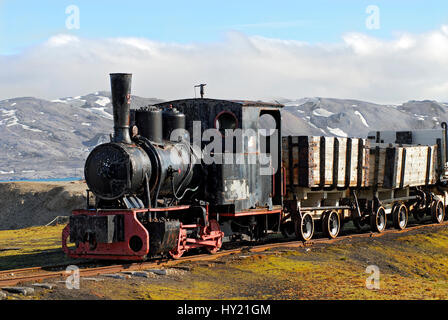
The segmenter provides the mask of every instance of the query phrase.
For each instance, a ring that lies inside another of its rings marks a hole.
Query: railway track
[[[351,234],[338,237],[334,239],[321,238],[306,242],[298,241],[286,241],[249,246],[244,246],[239,248],[224,250],[212,255],[208,254],[204,254],[184,257],[177,260],[171,260],[163,259],[137,263],[121,264],[115,264],[97,267],[88,267],[93,263],[77,263],[81,277],[90,277],[107,274],[116,273],[127,271],[141,271],[155,268],[175,266],[182,263],[200,261],[211,261],[226,256],[246,252],[262,252],[270,249],[281,248],[287,248],[310,247],[317,244],[329,244],[349,239],[362,238],[381,237],[388,234],[400,234],[419,229],[433,227],[441,227],[448,226],[448,221],[438,224],[424,224],[412,225],[403,230],[390,229],[380,233],[374,233],[370,232]],[[66,272],[68,265],[60,265],[41,267],[35,267],[0,271],[0,288],[30,282],[38,282],[49,279],[62,278],[69,276]]]

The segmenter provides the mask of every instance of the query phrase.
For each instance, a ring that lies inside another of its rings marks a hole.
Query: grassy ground
[[[407,233],[390,234],[377,238],[361,238],[349,239],[329,245],[316,245],[310,248],[288,249],[274,249],[261,254],[241,254],[224,257],[212,262],[198,262],[181,264],[187,271],[178,269],[168,276],[154,276],[148,279],[134,278],[123,280],[105,279],[101,282],[81,281],[81,290],[68,290],[62,285],[57,285],[55,289],[42,291],[33,298],[48,299],[247,299],[448,299],[448,227],[440,226],[414,230]],[[60,235],[63,227],[48,227],[0,232],[0,248],[21,246],[21,250],[0,252],[0,269],[27,267],[44,263],[49,264],[69,262],[60,249]],[[365,269],[371,265],[376,265],[380,272],[380,289],[370,290],[366,288],[366,281],[369,276]]]
[[[39,227],[17,230],[0,231],[0,270],[4,270],[30,267],[51,265],[70,262],[61,249],[61,237],[64,226],[52,226],[48,227]]]

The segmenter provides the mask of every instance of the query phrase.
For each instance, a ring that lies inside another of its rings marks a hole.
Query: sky
[[[138,1],[92,0],[88,1],[42,0],[0,0],[0,100],[21,96],[33,96],[51,99],[67,96],[75,96],[108,89],[108,72],[132,72],[134,76],[134,93],[142,96],[169,99],[191,97],[194,84],[207,83],[207,96],[220,98],[263,99],[285,98],[294,99],[313,96],[360,99],[381,103],[398,103],[415,99],[448,100],[448,1],[421,1],[409,0],[365,1],[361,0],[273,1],[259,0],[233,1]]]

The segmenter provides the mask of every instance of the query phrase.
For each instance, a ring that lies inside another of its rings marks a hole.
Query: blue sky
[[[22,0],[0,0],[0,53],[5,54],[15,53],[46,40],[55,34],[68,33],[81,37],[94,38],[125,37],[142,37],[165,42],[190,43],[219,41],[228,30],[236,30],[248,35],[259,35],[272,38],[304,41],[312,43],[340,41],[343,34],[349,32],[363,32],[379,38],[387,39],[393,37],[396,32],[407,32],[416,33],[429,31],[448,23],[448,1],[436,0],[416,1],[392,0],[382,1],[344,0],[296,1],[237,0],[215,1],[211,0],[165,1],[68,0],[42,0],[38,1]],[[366,30],[365,21],[368,15],[365,11],[368,5],[377,5],[380,9],[382,27],[378,30]],[[79,6],[81,27],[79,30],[67,30],[64,23],[67,18],[66,7],[73,4]]]

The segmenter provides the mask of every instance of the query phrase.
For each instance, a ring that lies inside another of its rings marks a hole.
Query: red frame
[[[188,210],[191,207],[187,205],[167,208],[160,208],[129,210],[76,210],[72,212],[73,216],[85,215],[90,216],[98,216],[123,215],[125,220],[124,241],[111,243],[100,243],[96,244],[95,248],[91,248],[89,243],[79,243],[78,247],[74,249],[68,248],[67,241],[70,234],[70,228],[68,224],[64,229],[62,235],[62,247],[64,252],[71,258],[104,259],[111,260],[120,260],[141,261],[145,260],[149,252],[149,233],[136,217],[139,213]],[[169,253],[174,258],[179,258],[187,251],[194,248],[204,247],[212,253],[217,251],[221,248],[223,235],[216,220],[208,220],[208,205],[207,207],[206,219],[209,221],[209,226],[202,226],[198,224],[190,225],[181,225],[177,247]],[[129,246],[130,239],[137,235],[142,241],[143,245],[141,251],[135,252]],[[200,228],[199,239],[187,238],[187,229],[193,229]]]
[[[78,247],[73,250],[67,247],[67,239],[70,233],[69,226],[68,224],[63,231],[62,242],[63,251],[71,258],[85,258],[140,261],[144,260],[149,252],[149,235],[146,229],[138,220],[136,215],[140,212],[146,212],[149,210],[120,210],[102,211],[80,210],[76,210],[72,212],[73,216],[84,215],[106,216],[111,215],[123,215],[125,220],[124,222],[125,228],[125,240],[122,242],[115,242],[110,244],[104,243],[98,243],[95,249],[91,249],[88,243],[80,243]],[[139,252],[134,252],[129,246],[129,241],[134,236],[139,236],[143,243],[142,248]]]
[[[124,241],[109,244],[103,243],[98,243],[95,248],[90,248],[89,243],[79,243],[78,247],[74,249],[68,248],[67,244],[67,240],[70,234],[69,224],[64,229],[62,235],[62,247],[64,252],[71,258],[78,258],[115,260],[144,261],[149,253],[149,233],[136,217],[138,213],[187,210],[191,207],[187,205],[167,208],[140,209],[128,210],[76,210],[72,212],[73,216],[83,215],[96,216],[123,215],[125,220]],[[209,219],[209,209],[206,205],[206,221],[208,221],[208,226],[204,226],[199,224],[185,225],[181,224],[177,246],[169,253],[173,258],[178,259],[187,251],[196,248],[203,247],[211,253],[217,252],[221,247],[224,234],[220,229],[219,224],[215,219]],[[255,215],[280,214],[284,211],[281,209],[268,210],[264,209],[233,213],[221,213],[220,216],[225,217],[241,217]],[[133,236],[137,236],[143,241],[142,250],[135,252],[129,247],[129,241]],[[199,227],[199,238],[187,238],[187,229],[194,229]]]

